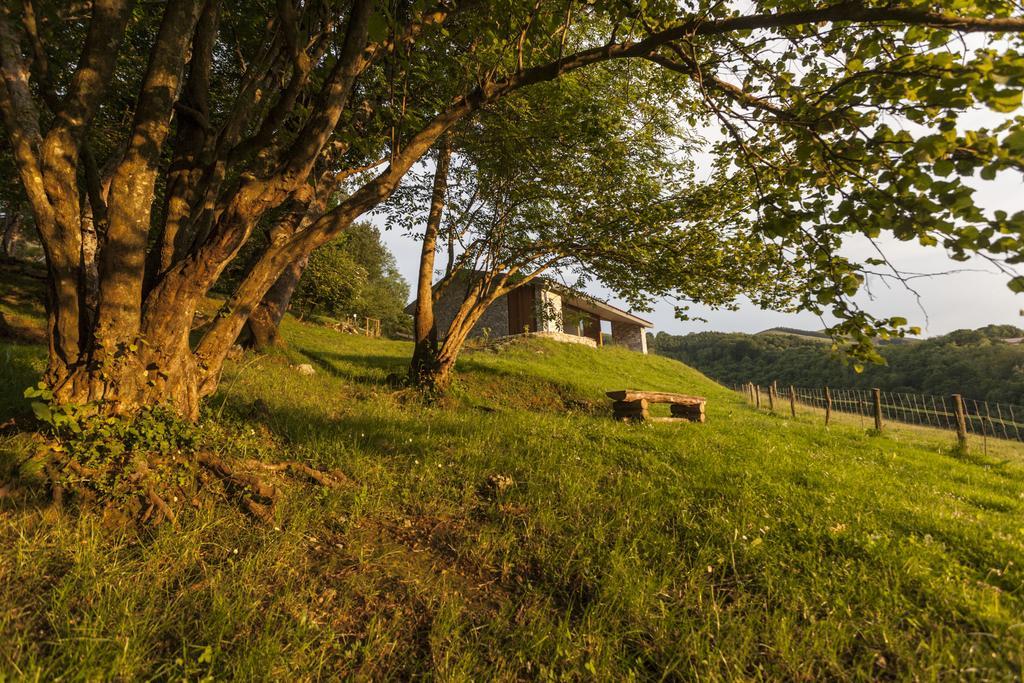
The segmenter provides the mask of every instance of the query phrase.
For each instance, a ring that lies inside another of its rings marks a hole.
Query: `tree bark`
[[[423,366],[415,379],[418,387],[433,392],[442,393],[448,389],[456,362],[468,336],[481,317],[496,299],[511,290],[506,286],[509,278],[507,273],[492,272],[472,282],[459,309],[445,332],[445,337],[431,356],[429,365]]]
[[[61,373],[51,372],[47,378],[58,401],[77,403],[103,403],[106,410],[113,413],[131,412],[141,406],[168,402],[188,417],[198,416],[198,394],[188,386],[196,371],[188,347],[188,331],[199,298],[206,292],[194,287],[189,296],[161,302],[147,310],[142,291],[148,233],[161,151],[170,129],[172,111],[201,4],[198,0],[171,0],[166,5],[148,63],[135,110],[131,138],[111,178],[103,243],[98,260],[99,284],[95,317],[79,300],[75,313],[78,324],[88,331],[88,339],[78,344],[78,351]],[[80,295],[85,294],[81,211],[76,205],[76,250],[70,272],[75,274]],[[43,155],[53,169],[77,157],[77,149],[71,150],[66,136],[56,138],[53,152]],[[163,330],[164,334],[146,335],[140,326],[145,316],[156,313],[179,324]],[[74,174],[51,171],[44,174],[52,182],[64,176],[67,180],[60,192],[49,191],[50,198],[78,193]],[[57,310],[69,310],[62,301]],[[51,265],[57,261],[48,254]]]
[[[20,47],[21,36],[14,26],[14,18],[8,5],[0,6],[0,70],[4,74],[0,90],[0,109],[23,188],[42,244],[48,270],[47,305],[48,364],[44,378],[52,387],[66,379],[83,352],[92,342],[91,317],[83,300],[86,290],[82,265],[82,231],[77,178],[80,153],[85,132],[97,108],[112,74],[119,46],[130,13],[127,0],[96,0],[79,63],[62,98],[48,98],[54,109],[52,125],[44,137],[41,131],[39,113],[30,88],[30,69],[22,57]]]
[[[437,393],[444,393],[450,387],[456,362],[471,331],[485,311],[497,297],[492,296],[485,299],[476,297],[467,315],[457,317],[448,330],[444,339],[434,353],[431,364],[423,368],[417,378],[417,387]]]
[[[417,284],[417,296],[414,317],[414,349],[409,372],[409,381],[418,387],[429,381],[437,364],[438,344],[436,323],[434,315],[433,276],[437,242],[446,196],[451,147],[449,136],[445,135],[441,140],[434,177],[431,201],[422,245]]]
[[[171,117],[196,24],[203,3],[198,0],[168,0],[151,54],[135,111],[130,144],[113,175],[108,208],[107,243],[117,248],[103,249],[99,264],[100,291],[97,314],[96,337],[103,349],[138,337],[141,322],[146,253],[158,166],[163,145],[170,131]]]
[[[261,351],[283,343],[279,333],[280,324],[289,306],[293,295],[308,262],[308,257],[287,265],[284,271],[266,293],[258,306],[250,316],[239,338],[239,342],[242,346]]]
[[[220,0],[206,0],[195,30],[187,77],[176,105],[178,113],[171,160],[166,179],[164,219],[148,257],[145,290],[149,290],[157,277],[168,270],[191,245],[194,236],[188,227],[195,228],[197,224],[189,222],[200,180],[204,172],[203,157],[208,143],[210,110],[209,95],[214,50],[217,36],[220,11]]]

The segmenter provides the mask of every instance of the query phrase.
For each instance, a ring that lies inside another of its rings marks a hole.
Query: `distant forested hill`
[[[777,380],[780,385],[879,388],[886,390],[935,394],[962,393],[965,397],[1024,405],[1024,344],[1011,343],[1004,340],[1024,337],[1024,330],[1008,325],[992,325],[978,330],[959,330],[943,336],[925,340],[882,343],[879,348],[888,365],[867,365],[860,375],[836,356],[820,332],[778,328],[754,335],[710,332],[677,336],[661,332],[651,338],[653,352],[677,359],[724,383],[738,384],[750,381],[766,385]]]

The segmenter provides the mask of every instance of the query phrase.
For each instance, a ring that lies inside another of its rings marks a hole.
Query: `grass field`
[[[258,525],[229,506],[142,534],[107,530],[93,514],[48,516],[41,500],[19,506],[0,498],[0,679],[371,679],[512,680],[783,679],[1011,679],[1020,677],[1024,656],[1024,472],[1016,445],[958,457],[949,434],[894,428],[877,437],[844,420],[827,429],[811,414],[796,420],[754,411],[738,396],[671,359],[537,341],[465,354],[452,395],[436,405],[385,384],[386,375],[403,370],[410,344],[348,336],[288,320],[285,352],[234,360],[204,419],[205,433],[227,454],[340,468],[351,481],[336,491],[293,485],[273,527]],[[615,424],[603,391],[629,387],[699,393],[710,398],[706,425]],[[0,422],[25,408],[18,397],[44,362],[39,345],[1,343]],[[0,436],[1,474],[26,452],[29,436]],[[301,377],[292,365],[312,363],[318,374]]]

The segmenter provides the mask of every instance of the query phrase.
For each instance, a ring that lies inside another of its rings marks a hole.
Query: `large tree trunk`
[[[142,309],[140,331],[136,338],[120,342],[108,350],[98,345],[85,350],[81,358],[69,367],[67,372],[52,383],[55,397],[62,402],[83,404],[88,403],[98,404],[104,412],[116,414],[131,414],[139,408],[165,404],[189,419],[198,419],[200,400],[199,384],[205,373],[192,354],[189,342],[189,334],[195,313],[205,291],[193,285],[178,288],[173,296],[149,297]]]
[[[422,245],[417,284],[417,295],[414,319],[414,350],[410,365],[409,376],[410,382],[417,386],[425,386],[431,382],[438,360],[437,332],[433,306],[434,302],[433,277],[437,241],[446,196],[448,171],[451,153],[450,138],[444,135],[439,149],[430,206]]]
[[[308,257],[287,265],[285,270],[268,291],[247,321],[238,341],[244,347],[253,348],[258,351],[263,351],[271,347],[281,345],[282,341],[279,332],[280,324],[289,306],[293,295],[308,262]]]
[[[96,0],[78,67],[62,91],[45,136],[13,13],[0,9],[0,113],[45,252],[49,273],[48,299],[50,363],[45,377],[59,402],[100,402],[104,412],[129,413],[140,407],[167,403],[189,418],[198,415],[199,401],[216,389],[226,354],[260,300],[288,267],[346,229],[354,220],[387,199],[407,172],[453,124],[505,92],[557,74],[549,71],[475,89],[435,116],[390,155],[387,168],[306,229],[275,236],[194,350],[189,347],[189,331],[199,303],[248,239],[261,217],[301,193],[349,102],[355,81],[373,59],[389,50],[385,42],[368,43],[369,28],[378,4],[371,0],[354,0],[346,23],[343,46],[334,65],[318,80],[319,98],[301,129],[286,142],[277,132],[293,112],[286,97],[270,108],[261,126],[258,92],[288,72],[276,70],[278,61],[309,60],[294,25],[283,26],[285,38],[272,44],[251,82],[244,82],[240,98],[202,155],[203,174],[194,193],[175,194],[167,209],[174,218],[188,210],[188,220],[169,232],[150,236],[153,208],[164,185],[157,183],[187,60],[195,52],[197,77],[204,73],[202,41],[193,38],[200,16],[204,16],[202,34],[213,35],[217,22],[207,20],[218,4],[212,0],[168,0],[149,54],[124,151],[116,153],[107,197],[88,182],[98,236],[98,297],[95,308],[89,305],[83,255],[83,215],[78,186],[85,133],[113,78],[118,49],[132,6],[128,0]],[[184,184],[197,177],[187,172],[200,137],[188,135],[170,155]],[[146,263],[151,237],[157,238],[160,255],[147,278]],[[203,113],[182,102],[177,116],[196,116],[204,125]],[[305,83],[306,67],[297,68],[292,78]],[[433,13],[431,21],[442,21],[448,11]]]
[[[417,387],[435,393],[444,393],[450,386],[459,355],[472,329],[495,297],[482,298],[477,296],[467,300],[472,305],[466,316],[458,315],[449,328],[444,339],[429,358],[429,363],[422,366],[417,378]]]
[[[518,266],[512,268],[505,272],[494,270],[483,275],[469,285],[462,303],[448,327],[443,340],[429,357],[429,364],[425,364],[417,376],[417,385],[424,389],[434,392],[442,393],[449,387],[454,369],[460,353],[472,330],[490,306],[499,298],[508,294],[515,289],[527,284],[547,269],[555,261],[550,261],[534,268],[532,272],[513,284],[510,279],[520,270]]]
[[[492,273],[477,280],[471,284],[459,309],[449,325],[442,342],[434,347],[433,351],[427,358],[428,362],[423,364],[415,378],[417,386],[428,391],[442,393],[448,389],[458,357],[471,331],[490,305],[500,296],[510,291],[506,288],[507,274]]]

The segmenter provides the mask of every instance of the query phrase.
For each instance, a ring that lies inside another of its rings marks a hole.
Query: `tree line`
[[[661,332],[651,337],[651,347],[656,353],[680,360],[722,383],[736,385],[752,382],[766,387],[776,380],[782,386],[881,389],[894,392],[946,395],[955,393],[978,400],[1024,405],[1024,345],[1004,340],[1024,338],[1024,330],[1010,325],[990,325],[976,330],[960,330],[924,340],[904,340],[878,344],[878,350],[885,364],[866,363],[858,373],[853,363],[835,353],[827,338],[772,332],[751,334],[707,332],[684,335],[672,335]]]

